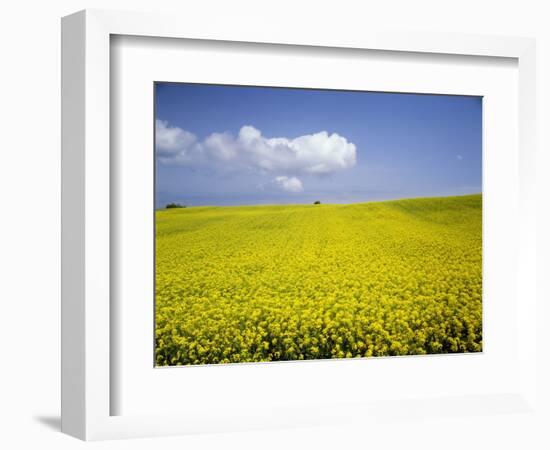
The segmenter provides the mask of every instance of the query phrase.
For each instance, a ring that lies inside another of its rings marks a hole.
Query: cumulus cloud
[[[201,141],[193,134],[176,126],[170,126],[166,121],[156,120],[156,149],[160,163],[234,171],[249,170],[267,174],[279,174],[273,181],[281,188],[291,192],[297,192],[303,190],[302,182],[295,176],[306,174],[320,175],[329,174],[352,167],[356,164],[356,147],[344,137],[334,133],[330,134],[325,131],[293,138],[281,137],[268,138],[262,135],[261,131],[251,126],[243,126],[237,136],[227,132],[221,133],[213,133]]]
[[[302,192],[304,189],[301,180],[296,177],[280,176],[276,176],[273,181],[276,185],[281,189],[288,192]]]
[[[177,156],[182,151],[195,145],[197,140],[193,134],[177,127],[170,127],[166,121],[156,120],[156,149],[159,155],[169,157]]]

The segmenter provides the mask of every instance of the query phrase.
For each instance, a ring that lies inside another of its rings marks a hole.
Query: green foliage
[[[482,195],[343,205],[328,205],[313,209],[302,205],[236,207],[202,207],[156,211],[156,361],[158,365],[214,364],[219,363],[472,352],[482,351]]]
[[[178,203],[170,203],[165,206],[166,209],[181,208],[186,208],[186,205],[182,205]]]
[[[315,205],[321,204],[321,201],[318,200],[313,203]]]

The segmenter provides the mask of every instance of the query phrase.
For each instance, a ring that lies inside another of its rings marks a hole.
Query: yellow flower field
[[[156,211],[156,363],[161,366],[172,365],[204,364],[470,352],[482,351],[482,195],[459,196],[341,205],[303,205],[176,208]]]

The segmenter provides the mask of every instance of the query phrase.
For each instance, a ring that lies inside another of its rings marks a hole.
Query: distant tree
[[[321,201],[318,200],[313,203],[314,204],[316,205],[321,204]]]
[[[182,205],[177,203],[170,203],[166,205],[166,209],[177,208],[186,208],[186,205]]]

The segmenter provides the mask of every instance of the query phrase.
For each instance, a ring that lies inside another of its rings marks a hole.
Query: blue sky
[[[156,124],[156,206],[160,207],[171,201],[192,205],[224,205],[290,203],[310,203],[317,200],[327,203],[347,203],[413,197],[458,195],[481,192],[482,142],[482,101],[481,97],[427,95],[210,85],[176,83],[157,83],[155,96]]]

